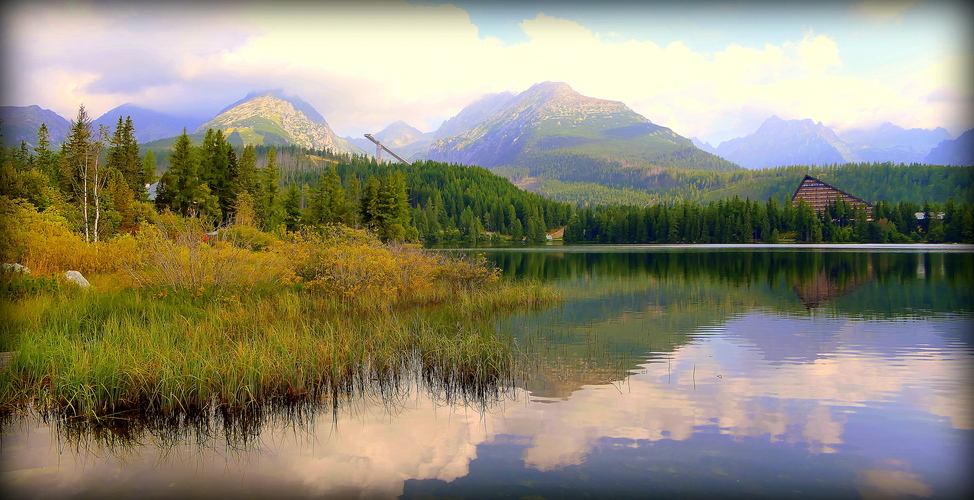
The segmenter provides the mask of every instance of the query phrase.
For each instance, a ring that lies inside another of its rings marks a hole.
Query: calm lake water
[[[524,357],[520,381],[485,406],[447,401],[415,382],[394,399],[371,397],[355,400],[333,412],[278,415],[241,440],[217,432],[208,438],[145,434],[134,440],[104,432],[98,440],[71,435],[36,420],[21,420],[4,428],[0,463],[3,491],[17,496],[156,497],[493,498],[723,497],[966,498],[972,493],[974,325],[974,253],[942,251],[836,250],[549,247],[544,249],[484,251],[508,276],[549,282],[565,296],[562,304],[542,311],[515,315],[499,322],[496,329],[516,342]]]

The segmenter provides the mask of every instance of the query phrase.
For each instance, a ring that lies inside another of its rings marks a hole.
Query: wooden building
[[[864,207],[866,211],[867,219],[872,219],[872,205],[863,200],[813,177],[806,175],[792,197],[792,205],[797,207],[801,199],[804,199],[805,203],[812,206],[816,213],[821,213],[827,206],[831,202],[837,199],[848,202],[854,207]]]

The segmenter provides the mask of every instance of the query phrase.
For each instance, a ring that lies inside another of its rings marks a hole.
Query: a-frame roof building
[[[805,203],[809,205],[818,213],[824,211],[829,203],[835,201],[836,199],[850,203],[854,207],[863,207],[866,211],[867,217],[872,219],[872,205],[865,201],[848,193],[809,175],[806,175],[796,190],[792,198],[792,205],[797,207],[800,200],[804,199]]]

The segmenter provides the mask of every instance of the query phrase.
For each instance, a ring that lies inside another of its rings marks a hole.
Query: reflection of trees
[[[777,315],[804,317],[810,307],[827,307],[831,313],[842,316],[886,318],[949,312],[967,314],[971,313],[971,285],[974,280],[974,256],[968,254],[871,253],[863,252],[774,251],[581,253],[529,252],[495,252],[487,254],[507,275],[555,282],[565,298],[563,306],[510,318],[499,326],[516,337],[527,360],[522,386],[537,396],[565,398],[586,385],[622,380],[646,360],[666,359],[678,348],[692,342],[705,326],[724,324],[730,318],[753,309],[772,310]],[[786,358],[795,355],[793,340],[768,331],[770,344],[782,343]],[[816,360],[821,343],[811,343],[797,357]]]
[[[817,254],[810,254],[819,261],[810,267],[813,273],[794,277],[793,287],[799,298],[808,310],[819,306],[823,303],[850,292],[858,288],[867,282],[872,280],[873,274],[872,263],[865,254]],[[826,259],[825,256],[836,257]]]
[[[702,251],[698,250],[601,253],[594,248],[592,252],[488,252],[487,257],[500,267],[506,276],[565,283],[567,295],[573,294],[573,285],[594,281],[611,286],[610,281],[622,278],[637,279],[654,278],[662,282],[698,282],[709,288],[731,288],[758,297],[761,306],[796,312],[806,309],[800,297],[819,298],[814,304],[822,305],[822,297],[834,302],[831,306],[843,313],[887,316],[893,312],[907,310],[920,313],[972,311],[971,289],[974,284],[974,253],[911,253],[831,251]],[[584,294],[592,291],[590,287],[578,290]]]
[[[693,340],[693,334],[706,325],[719,324],[728,317],[759,305],[754,297],[742,296],[733,287],[712,283],[705,279],[686,281],[678,277],[666,280],[634,276],[573,282],[562,289],[566,300],[561,306],[508,319],[500,324],[500,330],[515,336],[522,352],[521,385],[536,396],[566,398],[585,385],[600,385],[623,379],[647,361],[664,361],[677,349]]]

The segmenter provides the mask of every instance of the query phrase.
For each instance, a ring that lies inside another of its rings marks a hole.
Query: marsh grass
[[[269,242],[266,250],[255,251],[230,241],[202,242],[193,236],[199,228],[160,228],[139,235],[142,252],[123,273],[93,277],[94,291],[66,287],[4,300],[3,333],[7,349],[20,351],[0,374],[0,409],[5,416],[29,410],[61,423],[70,435],[125,441],[148,433],[161,436],[223,429],[229,439],[247,442],[272,415],[299,415],[324,408],[336,409],[351,398],[373,397],[392,402],[417,383],[442,401],[486,404],[514,383],[518,353],[510,338],[495,330],[496,318],[519,309],[541,307],[559,299],[551,289],[536,284],[503,282],[483,260],[435,255],[411,247],[383,245],[364,232],[339,228],[328,234],[294,235]]]

